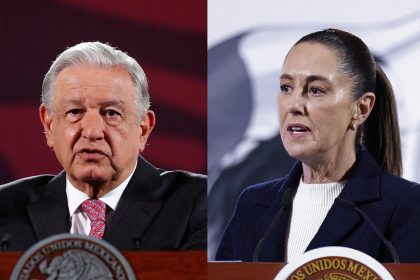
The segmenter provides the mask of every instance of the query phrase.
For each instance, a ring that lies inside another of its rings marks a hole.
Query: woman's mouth
[[[292,124],[287,126],[287,131],[293,136],[297,137],[302,136],[311,131],[308,127],[301,124]]]

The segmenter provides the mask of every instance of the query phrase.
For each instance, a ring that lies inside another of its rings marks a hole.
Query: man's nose
[[[93,110],[90,111],[88,110],[83,117],[81,125],[82,125],[82,131],[81,136],[91,141],[100,140],[104,138],[104,134],[105,124],[100,112]]]

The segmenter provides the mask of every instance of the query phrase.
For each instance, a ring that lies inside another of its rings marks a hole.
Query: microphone
[[[134,238],[133,243],[134,241],[135,246],[135,250],[140,250],[140,245],[141,241],[140,238]]]
[[[10,233],[7,233],[3,235],[0,241],[0,243],[1,251],[4,252],[8,250],[6,249],[8,249],[10,245],[10,241],[12,237]]]
[[[349,210],[354,210],[359,213],[362,217],[369,225],[381,239],[382,241],[391,253],[394,261],[394,263],[398,264],[400,263],[398,255],[395,249],[389,240],[385,238],[385,237],[381,232],[377,226],[375,224],[368,216],[365,212],[358,207],[354,202],[347,200],[344,199],[338,196],[335,200],[338,204],[344,208],[351,209]]]
[[[291,188],[287,188],[289,189],[286,189],[283,195],[282,199],[280,203],[280,208],[277,214],[263,235],[263,236],[259,241],[256,246],[253,253],[253,262],[257,262],[258,261],[260,252],[266,238],[270,235],[273,230],[274,226],[277,224],[279,219],[282,215],[286,208],[289,209],[292,204],[293,197],[295,192],[295,190]]]

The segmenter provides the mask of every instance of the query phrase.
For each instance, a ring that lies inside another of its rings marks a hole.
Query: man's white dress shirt
[[[80,211],[79,207],[85,200],[90,199],[88,195],[82,192],[73,186],[70,181],[66,177],[66,192],[67,196],[69,213],[71,220],[71,226],[70,233],[73,233],[85,235],[89,235],[91,229],[90,222],[89,218],[81,211]],[[125,180],[118,186],[114,189],[98,199],[104,202],[109,207],[114,211],[115,211],[122,194],[127,186],[136,168],[136,165],[133,170],[126,180]]]

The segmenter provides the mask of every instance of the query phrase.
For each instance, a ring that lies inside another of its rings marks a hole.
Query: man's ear
[[[367,119],[373,108],[375,101],[376,98],[374,93],[372,92],[366,92],[360,97],[355,101],[355,105],[353,117],[352,116],[351,128],[355,129],[363,124],[366,119]]]
[[[52,138],[51,129],[52,118],[51,118],[45,105],[46,104],[41,104],[41,106],[39,108],[39,113],[40,119],[43,125],[44,129],[44,133],[47,141],[47,145],[52,149],[53,149],[53,142]]]
[[[141,117],[140,126],[139,124],[140,130],[140,146],[139,153],[143,152],[146,146],[148,138],[155,125],[156,120],[155,117],[155,113],[150,110]]]

